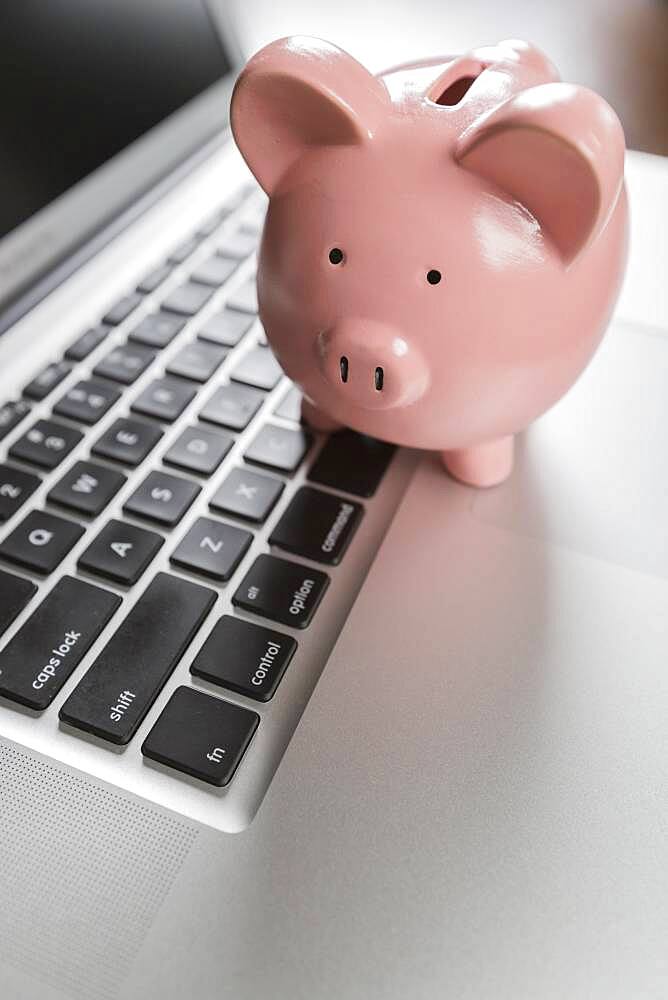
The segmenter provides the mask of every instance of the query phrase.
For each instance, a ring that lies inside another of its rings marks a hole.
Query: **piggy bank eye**
[[[434,285],[438,284],[441,280],[442,277],[441,272],[435,269],[430,269],[427,273],[426,277],[429,284]]]
[[[341,264],[344,260],[344,253],[339,247],[335,247],[330,250],[329,255],[329,260],[331,264],[336,265]]]

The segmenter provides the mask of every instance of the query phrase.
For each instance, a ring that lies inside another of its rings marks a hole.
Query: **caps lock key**
[[[72,577],[63,576],[15,635],[0,655],[0,694],[37,712],[42,712],[48,707],[82,660],[121,604],[121,598],[115,594]]]

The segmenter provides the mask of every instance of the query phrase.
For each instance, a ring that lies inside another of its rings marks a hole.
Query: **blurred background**
[[[296,32],[317,35],[339,44],[374,71],[416,57],[458,51],[510,37],[522,37],[542,47],[557,65],[564,79],[595,88],[614,106],[624,125],[628,147],[668,155],[668,4],[663,0],[211,0],[212,6],[224,7],[235,23],[247,56],[271,39]]]

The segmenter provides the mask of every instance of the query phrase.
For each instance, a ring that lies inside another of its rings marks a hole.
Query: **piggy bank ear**
[[[247,163],[264,190],[270,194],[284,173],[308,147],[359,144],[371,138],[382,115],[389,107],[389,96],[383,83],[350,56],[335,46],[318,39],[296,36],[274,42],[262,49],[249,61],[236,82],[231,105],[231,126],[236,141]]]
[[[531,212],[548,238],[556,245],[566,263],[570,263],[604,226],[616,204],[623,181],[625,143],[621,125],[614,112],[600,96],[584,88],[561,83],[550,83],[531,88],[510,99],[479,119],[462,134],[455,150],[455,158],[462,166],[492,182]]]

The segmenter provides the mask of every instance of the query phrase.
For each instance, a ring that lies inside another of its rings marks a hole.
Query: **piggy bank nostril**
[[[363,317],[345,317],[316,333],[314,358],[320,375],[317,388],[328,394],[332,407],[347,407],[374,410],[397,408],[416,401],[424,394],[429,382],[429,370],[419,345],[403,336],[399,328]]]

